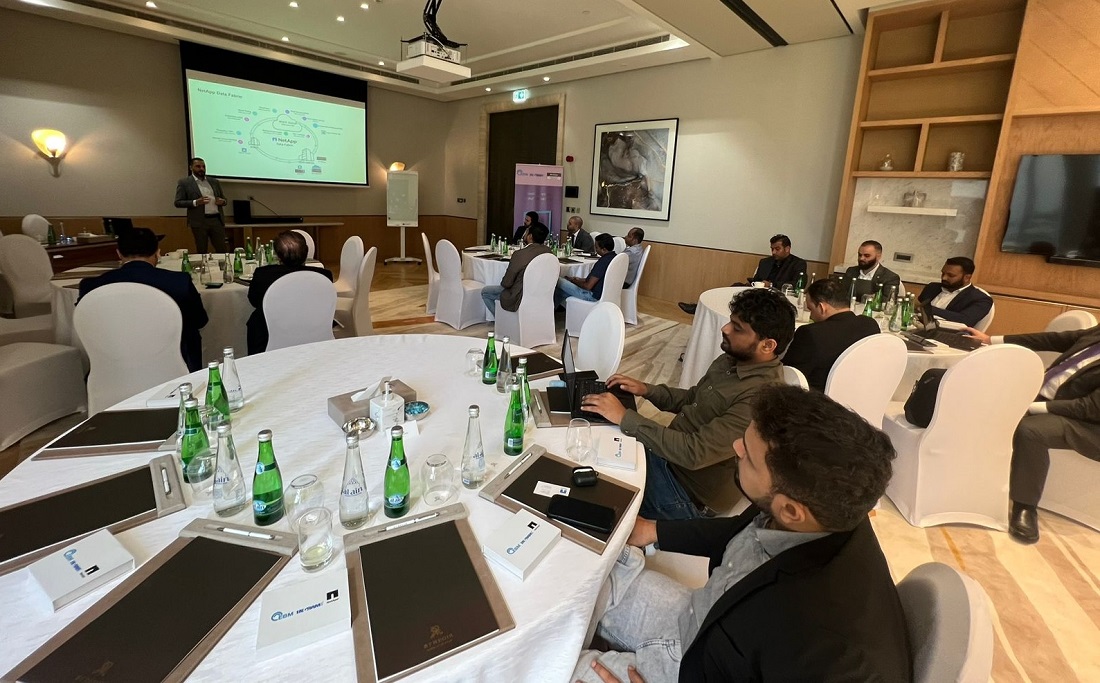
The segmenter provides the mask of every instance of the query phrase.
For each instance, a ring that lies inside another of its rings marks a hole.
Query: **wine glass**
[[[298,520],[307,510],[324,507],[324,492],[322,483],[316,475],[306,474],[294,478],[284,493],[284,501],[287,517],[293,529],[296,525]]]
[[[445,455],[437,453],[429,456],[423,465],[421,471],[421,477],[424,488],[424,502],[430,506],[440,506],[451,500],[458,491],[454,481],[454,469]]]
[[[575,418],[570,421],[567,431],[566,440],[566,452],[571,459],[582,464],[586,463],[590,456],[592,448],[592,436],[590,423],[584,418]]]

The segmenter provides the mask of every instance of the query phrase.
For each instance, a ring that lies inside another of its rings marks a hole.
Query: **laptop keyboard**
[[[963,336],[960,333],[937,329],[925,335],[926,337],[942,343],[956,349],[970,351],[980,347],[980,342]]]

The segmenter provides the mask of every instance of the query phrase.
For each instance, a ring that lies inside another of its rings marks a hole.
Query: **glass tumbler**
[[[310,572],[317,571],[328,565],[336,555],[336,541],[332,531],[332,516],[329,510],[322,507],[307,510],[301,514],[295,528],[298,536],[299,552],[299,559],[305,571]]]
[[[457,493],[454,468],[445,455],[437,453],[429,456],[424,463],[421,470],[421,477],[424,488],[424,500],[426,504],[433,507],[443,505],[450,501]]]
[[[299,518],[306,512],[312,509],[324,507],[324,492],[322,483],[316,475],[306,474],[293,479],[284,493],[284,498],[287,518],[290,522],[292,528],[296,527]]]
[[[587,463],[591,456],[592,444],[591,424],[584,418],[575,418],[570,421],[567,431],[566,440],[566,451],[569,458],[581,464]]]
[[[466,352],[466,375],[480,377],[481,373],[480,363],[483,358],[483,353],[482,349],[472,348]]]

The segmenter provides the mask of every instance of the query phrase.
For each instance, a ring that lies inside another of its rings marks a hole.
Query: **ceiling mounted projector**
[[[402,42],[402,60],[396,66],[397,72],[415,77],[419,79],[445,84],[471,77],[470,69],[461,65],[465,44],[455,42],[447,38],[438,26],[435,18],[443,0],[427,0],[423,14],[425,33],[414,39]]]

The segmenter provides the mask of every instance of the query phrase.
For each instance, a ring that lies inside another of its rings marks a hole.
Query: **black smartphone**
[[[565,496],[559,494],[552,496],[547,512],[549,518],[564,522],[574,527],[608,533],[612,531],[614,524],[614,509],[605,506]]]

